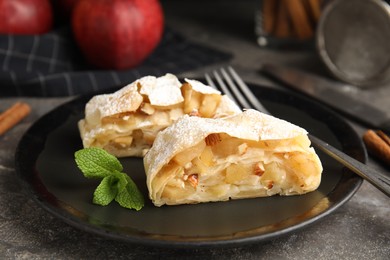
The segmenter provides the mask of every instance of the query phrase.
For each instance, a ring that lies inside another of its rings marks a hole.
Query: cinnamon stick
[[[262,2],[262,6],[263,26],[263,30],[268,34],[272,33],[276,23],[276,13],[277,3],[278,5],[277,0],[263,0]]]
[[[321,13],[321,0],[306,0],[306,4],[307,6],[308,12],[311,16],[311,17],[316,24],[319,20]]]
[[[385,141],[388,145],[389,147],[390,145],[390,137],[383,132],[384,131],[379,130],[376,132],[378,136],[382,138],[384,142]]]
[[[390,138],[384,132],[380,131],[378,131],[368,130],[363,136],[363,140],[369,152],[377,157],[389,165],[390,165]]]
[[[294,31],[299,39],[307,39],[313,36],[314,32],[314,31],[311,25],[310,20],[304,6],[302,1],[301,1],[284,0],[283,2],[286,7],[290,17]]]
[[[25,103],[19,102],[17,102],[12,106],[1,114],[0,115],[0,135],[2,135],[11,128],[19,122],[30,113],[31,109],[29,105]]]
[[[291,30],[290,19],[289,21],[287,6],[282,2],[281,1],[277,7],[277,15],[275,23],[274,33],[275,37],[286,38],[291,36]]]

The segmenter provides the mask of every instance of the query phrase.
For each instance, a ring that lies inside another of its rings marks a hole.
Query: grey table
[[[32,112],[26,119],[0,138],[0,258],[13,259],[41,259],[45,258],[68,259],[109,259],[134,258],[152,259],[156,258],[179,259],[187,258],[198,259],[212,258],[217,259],[388,259],[390,255],[390,199],[365,182],[351,200],[326,218],[302,230],[267,242],[240,247],[205,249],[162,249],[139,246],[110,240],[78,230],[64,223],[39,207],[34,201],[22,192],[22,186],[15,172],[14,163],[14,152],[20,138],[30,125],[46,112],[73,98],[0,98],[0,112],[18,100],[31,104]],[[253,12],[257,3],[253,1],[214,1],[167,1],[163,2],[166,15],[167,24],[193,41],[225,51],[231,52],[234,56],[230,62],[247,81],[276,88],[282,88],[261,75],[258,71],[264,61],[269,61],[301,68],[325,76],[329,76],[313,49],[289,50],[276,50],[257,47],[253,31]],[[350,93],[368,101],[386,111],[390,111],[390,86],[383,86],[364,91],[356,89]],[[204,72],[227,64],[215,64],[206,68],[187,72],[178,76],[195,77],[202,76]],[[390,174],[388,168],[370,158],[368,164]],[[364,127],[351,122],[359,135],[363,133]]]

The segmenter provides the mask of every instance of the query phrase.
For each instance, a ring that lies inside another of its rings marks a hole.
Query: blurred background
[[[44,33],[14,34],[3,31],[0,35],[0,66],[1,96],[70,96],[108,90],[114,87],[122,86],[142,76],[149,75],[160,75],[170,72],[182,77],[202,77],[205,71],[228,64],[234,66],[247,81],[272,87],[278,84],[261,74],[260,70],[264,63],[273,63],[293,67],[338,81],[346,80],[332,72],[319,54],[319,49],[316,43],[318,36],[318,22],[323,16],[323,10],[334,3],[344,1],[330,0],[301,0],[297,1],[281,0],[211,0],[162,0],[128,1],[133,8],[131,12],[117,6],[115,1],[67,0],[33,0],[37,3],[44,1],[49,2],[53,10],[52,24]],[[338,35],[339,38],[334,38],[333,51],[337,52],[338,44],[343,37],[350,37],[347,48],[359,39],[365,38],[355,50],[349,52],[349,56],[360,59],[359,63],[349,57],[345,58],[351,64],[363,64],[355,70],[366,71],[364,62],[368,60],[373,64],[383,64],[388,68],[376,70],[386,70],[384,74],[389,75],[389,15],[376,23],[366,24],[378,15],[378,9],[366,8],[360,3],[369,2],[381,3],[385,4],[389,1],[371,0],[346,0],[354,7],[356,17],[341,19],[347,10],[339,11],[338,19],[332,18],[334,28],[328,29],[328,38]],[[380,104],[384,103],[388,95],[388,82],[375,82],[369,87],[374,89]],[[358,88],[349,88],[350,92],[367,100],[371,98],[373,92]],[[371,30],[384,39],[381,44],[373,37],[367,36]],[[116,28],[126,28],[123,38],[115,34]],[[4,17],[10,17],[12,13],[0,8],[0,14]],[[116,8],[126,15],[107,14]],[[103,13],[103,21],[112,21],[106,24],[96,17]],[[13,3],[26,0],[3,0]],[[346,31],[346,28],[354,28],[354,31]],[[369,14],[359,16],[363,11]]]
[[[157,47],[147,54],[145,59],[135,66],[117,69],[115,66],[102,69],[87,61],[77,41],[83,41],[74,38],[76,28],[70,24],[72,12],[69,6],[75,6],[80,0],[50,0],[53,7],[53,24],[46,32],[38,34],[28,33],[30,35],[2,33],[0,37],[0,65],[2,63],[0,95],[5,96],[62,96],[82,94],[101,90],[128,83],[143,75],[160,75],[167,72],[199,76],[199,72],[209,66],[226,62],[253,73],[265,61],[282,62],[317,71],[324,71],[316,55],[312,37],[304,38],[303,41],[293,42],[282,39],[263,46],[258,45],[259,37],[262,37],[261,26],[263,14],[263,1],[255,0],[215,0],[211,1],[201,0],[160,0],[164,22],[164,33],[161,39],[157,41]],[[91,31],[84,27],[78,26],[81,35],[86,35]],[[101,40],[96,40],[91,46],[98,45],[98,42],[107,41],[107,37],[99,36]],[[11,12],[3,11],[2,16],[11,16]],[[102,52],[97,52],[96,56],[102,56]],[[148,4],[145,4],[144,9],[149,9]],[[34,0],[38,3],[44,0]],[[321,0],[314,0],[320,4]]]

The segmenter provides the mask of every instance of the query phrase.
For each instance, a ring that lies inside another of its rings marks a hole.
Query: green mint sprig
[[[75,160],[78,167],[82,172],[86,178],[103,179],[94,192],[93,197],[93,203],[99,205],[106,206],[114,200],[120,204],[123,207],[130,209],[140,210],[144,205],[144,198],[134,182],[127,174],[123,173],[123,167],[118,159],[101,148],[85,148],[75,152]]]

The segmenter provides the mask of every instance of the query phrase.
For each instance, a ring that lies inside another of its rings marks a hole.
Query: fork
[[[222,68],[219,71],[215,70],[211,72],[211,77],[209,73],[205,73],[205,77],[207,84],[225,94],[233,100],[242,108],[253,108],[263,113],[271,115],[271,114],[261,103],[252,92],[246,84],[232,67],[228,66],[226,69]],[[318,138],[309,134],[309,137],[313,145],[343,165],[369,182],[385,194],[390,197],[390,178],[377,170],[362,163],[339,150]],[[212,75],[215,79],[215,82],[212,78]]]

